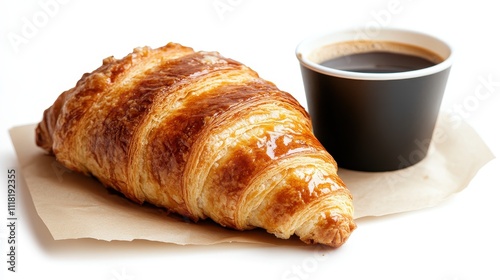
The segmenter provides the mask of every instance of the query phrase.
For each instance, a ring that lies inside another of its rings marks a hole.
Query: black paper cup
[[[297,46],[296,55],[299,60],[307,101],[307,107],[312,119],[314,133],[337,162],[339,167],[353,170],[378,172],[402,169],[420,162],[427,154],[438,115],[451,66],[452,50],[448,44],[441,40],[432,36],[412,31],[389,29],[381,29],[370,37],[355,30],[335,32],[312,37],[303,41]],[[429,67],[412,71],[385,73],[371,73],[355,72],[335,69],[321,65],[329,56],[324,50],[329,45],[348,41],[394,42],[409,45],[429,50],[442,58],[439,63]]]

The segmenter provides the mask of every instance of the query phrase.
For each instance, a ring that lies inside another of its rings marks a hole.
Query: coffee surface
[[[390,73],[411,71],[426,68],[437,64],[425,58],[419,56],[408,54],[404,54],[386,51],[371,51],[373,52],[360,53],[342,56],[327,60],[321,63],[321,65],[332,68],[347,71],[369,73]]]
[[[389,41],[372,41],[363,40],[359,41],[349,41],[331,44],[319,48],[311,53],[309,58],[313,61],[324,66],[336,69],[355,72],[374,73],[387,73],[402,72],[426,68],[442,62],[443,58],[431,51],[417,46]]]

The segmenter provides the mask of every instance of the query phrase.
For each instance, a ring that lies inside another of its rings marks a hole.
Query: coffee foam
[[[444,59],[432,51],[413,45],[389,41],[382,41],[360,40],[358,41],[349,41],[331,44],[319,48],[315,50],[309,55],[309,59],[314,62],[319,64],[323,62],[334,58],[361,53],[374,52],[378,51],[391,52],[422,57],[436,64],[442,62]]]

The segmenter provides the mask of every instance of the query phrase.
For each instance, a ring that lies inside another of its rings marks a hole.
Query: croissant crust
[[[36,143],[68,168],[96,178],[106,186],[115,189],[137,203],[147,202],[165,208],[196,221],[209,218],[223,226],[239,230],[262,228],[282,239],[295,235],[307,243],[317,243],[337,247],[344,243],[356,227],[353,218],[352,196],[338,175],[336,163],[314,136],[309,116],[302,106],[289,94],[278,89],[274,84],[259,77],[257,73],[239,62],[226,58],[215,52],[196,52],[192,49],[175,43],[170,43],[163,47],[152,49],[148,47],[138,48],[122,59],[110,57],[103,60],[103,65],[91,73],[84,74],[74,87],[62,93],[44,113],[43,118],[36,129]]]

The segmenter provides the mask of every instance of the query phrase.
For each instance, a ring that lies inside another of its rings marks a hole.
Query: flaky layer
[[[260,78],[257,73],[242,64],[213,52],[195,52],[190,48],[171,43],[159,49],[139,48],[123,59],[106,58],[101,67],[83,76],[74,88],[64,92],[44,114],[44,118],[37,128],[37,144],[50,153],[68,168],[97,178],[105,185],[121,192],[130,199],[139,203],[148,202],[178,213],[194,220],[209,218],[224,226],[242,230],[261,227],[281,238],[287,238],[296,233],[305,243],[319,243],[337,247],[345,242],[355,227],[352,217],[352,197],[337,174],[336,163],[313,135],[309,115],[292,96],[280,90],[273,84]]]

